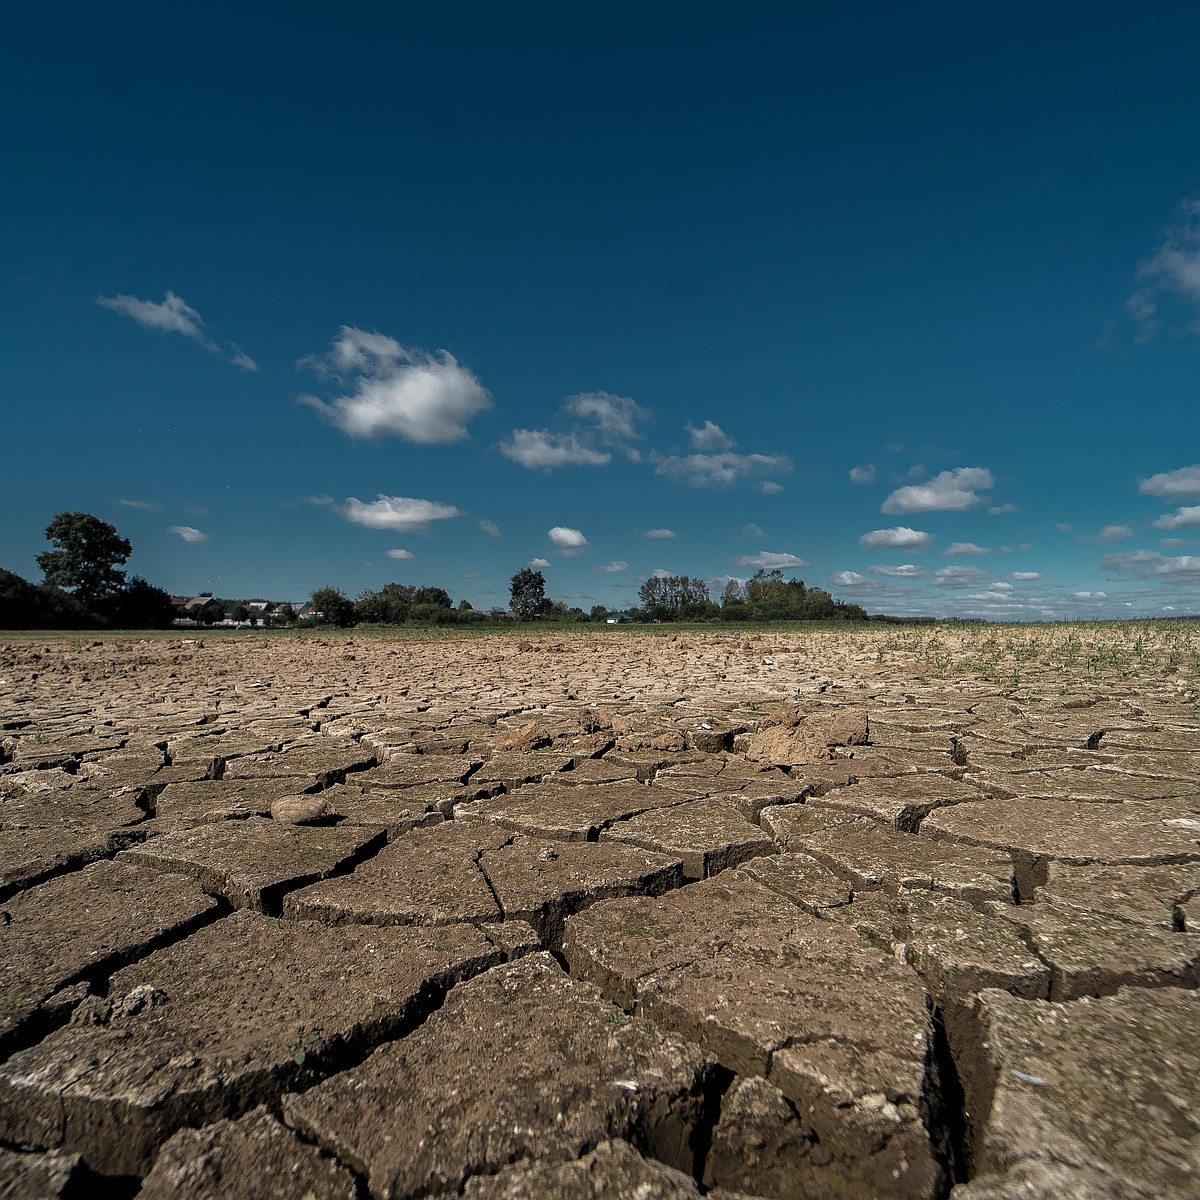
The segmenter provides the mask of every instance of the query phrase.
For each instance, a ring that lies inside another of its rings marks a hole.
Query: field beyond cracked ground
[[[1200,1191],[1200,739],[1192,635],[1135,626],[1004,631],[496,635],[435,640],[303,635],[19,640],[0,642],[0,1196],[289,1197],[905,1197],[1195,1197]]]

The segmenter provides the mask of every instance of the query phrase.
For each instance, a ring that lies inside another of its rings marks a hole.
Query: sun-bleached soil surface
[[[1018,647],[982,630],[512,635],[435,639],[253,635],[0,641],[0,1196],[593,1198],[837,1198],[1196,1197],[1200,1190],[1200,750],[1194,654],[1108,630],[1097,644],[1086,629],[1030,634]]]

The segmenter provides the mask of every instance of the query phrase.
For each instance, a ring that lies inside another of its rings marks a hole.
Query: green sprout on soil
[[[303,1037],[299,1036],[286,1042],[286,1048],[293,1052],[293,1062],[298,1066],[303,1066],[307,1056],[307,1049],[311,1049],[320,1039],[320,1035],[316,1033],[311,1033]]]

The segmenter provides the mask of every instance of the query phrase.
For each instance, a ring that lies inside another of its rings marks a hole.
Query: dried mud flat
[[[434,640],[252,636],[0,642],[0,1196],[517,1197],[1196,1197],[1200,1187],[1200,745],[1194,663],[1160,647],[1117,655],[1058,632],[1024,655],[976,630],[911,636],[873,630],[853,634],[493,637]]]

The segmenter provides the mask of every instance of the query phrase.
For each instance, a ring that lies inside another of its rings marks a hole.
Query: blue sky
[[[549,594],[571,605],[625,607],[654,570],[724,581],[772,565],[876,612],[1034,619],[1200,612],[1200,71],[1200,9],[1193,3],[1048,3],[637,5],[8,5],[0,10],[0,101],[9,117],[0,150],[0,394],[4,415],[0,565],[34,579],[45,526],[57,511],[83,509],[114,523],[135,545],[129,569],[172,591],[298,599],[329,583],[353,594],[389,581],[438,585],[480,607],[506,605],[511,574],[532,562],[545,572]]]

